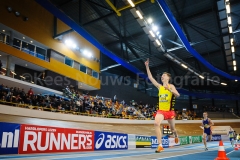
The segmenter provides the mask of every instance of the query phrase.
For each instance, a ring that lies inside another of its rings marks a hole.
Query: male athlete
[[[205,146],[205,151],[206,151],[208,150],[207,145],[207,137],[209,142],[210,141],[212,140],[212,135],[211,126],[215,125],[214,124],[208,116],[207,112],[204,112],[203,114],[203,118],[204,118],[202,122],[202,127],[204,127],[203,132],[203,142]]]
[[[231,127],[230,128],[230,129],[228,133],[229,139],[232,146],[233,148],[234,146],[234,140],[235,134]]]
[[[153,78],[149,68],[149,59],[147,59],[147,60],[145,63],[148,76],[149,80],[158,88],[159,92],[158,97],[159,95],[159,108],[155,117],[155,121],[154,123],[156,134],[158,141],[159,144],[156,150],[156,153],[162,152],[164,150],[162,146],[162,134],[160,129],[160,125],[163,120],[168,120],[171,130],[173,133],[175,137],[175,143],[178,143],[178,136],[175,127],[174,119],[175,117],[175,112],[173,106],[174,108],[175,101],[175,97],[179,97],[180,95],[176,89],[174,85],[168,83],[171,77],[172,76],[168,73],[163,73],[161,80],[163,84],[162,85],[160,84]]]

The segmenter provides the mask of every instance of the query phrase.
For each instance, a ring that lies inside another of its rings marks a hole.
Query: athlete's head
[[[204,112],[203,115],[204,118],[207,118],[208,114],[207,112]]]
[[[161,81],[164,83],[169,82],[171,78],[171,74],[170,73],[164,72],[161,77]]]

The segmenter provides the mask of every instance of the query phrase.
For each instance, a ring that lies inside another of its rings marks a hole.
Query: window
[[[86,66],[82,65],[80,65],[80,71],[84,72],[85,74],[86,72]]]
[[[99,75],[98,72],[94,71],[92,71],[92,76],[97,79],[98,79]]]
[[[8,35],[6,35],[6,44],[8,44],[9,46],[10,42],[10,36]]]
[[[22,41],[22,51],[23,51],[32,55],[35,56],[34,50],[35,52],[35,46],[26,42]]]
[[[91,76],[92,76],[92,69],[88,68],[87,69],[87,74]]]
[[[5,34],[1,33],[0,34],[0,42],[5,43]]]
[[[80,66],[80,64],[78,62],[74,61],[73,69],[74,68],[78,70]]]
[[[58,61],[62,63],[65,63],[65,57],[63,55],[52,50],[51,51],[51,58],[53,58]]]
[[[73,60],[67,57],[65,57],[65,64],[71,67],[72,67],[73,64]]]
[[[46,50],[43,49],[39,47],[36,47],[36,49],[37,57],[43,60],[45,60]]]
[[[13,41],[13,47],[19,49],[21,48],[21,41],[18,39],[14,38]]]

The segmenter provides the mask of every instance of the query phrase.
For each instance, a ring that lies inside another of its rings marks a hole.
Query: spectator
[[[28,95],[31,96],[34,94],[32,88],[30,88],[29,92],[28,90]]]

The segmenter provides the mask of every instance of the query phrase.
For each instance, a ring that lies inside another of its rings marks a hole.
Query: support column
[[[9,55],[7,55],[6,68],[6,76],[10,76],[10,70],[12,57]]]

